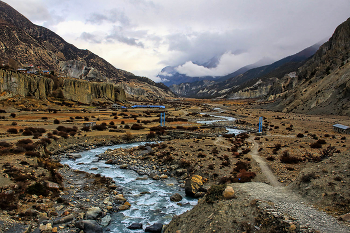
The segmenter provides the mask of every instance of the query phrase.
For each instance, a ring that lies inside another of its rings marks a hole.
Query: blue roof
[[[130,107],[135,108],[164,108],[165,110],[165,106],[157,105],[135,105]]]
[[[332,126],[334,127],[346,130],[346,129],[350,129],[350,127],[348,126],[347,126],[340,124],[336,124]]]

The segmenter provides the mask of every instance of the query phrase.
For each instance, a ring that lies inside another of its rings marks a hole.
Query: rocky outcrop
[[[15,96],[24,97],[33,97],[37,99],[45,100],[48,97],[53,97],[60,91],[59,97],[62,97],[66,100],[89,104],[95,101],[108,101],[112,102],[119,101],[126,101],[126,95],[124,91],[121,87],[108,83],[89,82],[84,80],[74,79],[68,79],[62,78],[58,80],[56,77],[56,85],[54,80],[48,77],[33,75],[28,75],[4,70],[0,70],[0,90],[1,94],[0,99],[7,99]]]
[[[1,94],[0,99],[5,99],[10,98],[16,96],[26,97],[28,96],[33,97],[39,99],[46,99],[52,92],[54,83],[51,79],[39,76],[30,76],[18,73],[16,73],[4,70],[0,70],[0,90]]]
[[[65,76],[75,78],[87,80],[92,81],[97,81],[106,82],[109,80],[104,76],[96,69],[92,67],[88,67],[86,61],[82,60],[83,61],[72,60],[68,60],[70,61],[61,61],[59,62],[60,70]]]
[[[269,79],[264,81],[264,83],[260,78],[254,85],[250,86],[236,92],[234,92],[226,97],[229,99],[243,99],[256,98],[260,98],[264,97],[269,93],[274,81],[276,81],[276,79]]]
[[[65,99],[83,103],[88,104],[96,100],[110,101],[114,102],[115,100],[124,101],[126,98],[125,94],[121,88],[109,83],[103,83],[89,82],[81,80],[73,79],[64,79],[62,88],[62,92]]]

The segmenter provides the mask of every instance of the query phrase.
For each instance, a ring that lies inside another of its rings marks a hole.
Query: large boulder
[[[146,227],[145,232],[160,233],[162,232],[163,224],[159,223],[156,223],[150,226]]]
[[[111,216],[109,215],[107,215],[101,219],[101,225],[104,227],[108,226],[110,224],[111,220]]]
[[[131,225],[126,228],[133,230],[140,229],[144,228],[143,227],[143,224],[141,223],[132,223]]]
[[[178,193],[176,193],[170,197],[170,200],[173,202],[178,202],[182,200],[182,196]]]
[[[84,231],[84,233],[103,233],[103,230],[101,226],[94,220],[83,220],[76,222],[75,226],[80,229]]]
[[[223,194],[224,198],[228,200],[229,199],[235,198],[234,197],[234,191],[232,187],[231,186],[227,186],[223,192]]]
[[[201,176],[197,175],[193,175],[193,176],[187,179],[185,183],[185,192],[186,196],[195,197],[195,195],[200,189],[203,185],[203,178]]]

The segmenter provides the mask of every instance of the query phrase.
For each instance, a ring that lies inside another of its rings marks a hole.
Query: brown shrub
[[[18,132],[19,131],[15,128],[10,128],[6,131],[11,134],[17,134]]]
[[[292,164],[296,164],[302,161],[303,160],[299,158],[294,156],[290,156],[289,152],[288,151],[284,151],[281,157],[280,156],[280,161],[283,163]]]

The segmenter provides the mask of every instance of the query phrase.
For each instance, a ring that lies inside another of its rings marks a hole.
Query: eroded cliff
[[[89,82],[84,80],[63,78],[53,78],[35,75],[30,75],[3,70],[0,70],[0,93],[1,91],[0,99],[2,100],[16,96],[23,97],[32,97],[43,100],[47,99],[49,97],[54,97],[63,98],[63,99],[82,103],[86,104],[90,104],[95,101],[106,101],[110,102],[121,101],[126,101],[126,95],[124,91],[121,87],[109,83]]]

